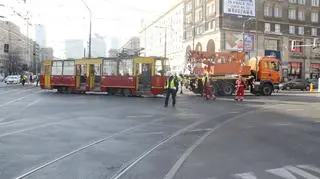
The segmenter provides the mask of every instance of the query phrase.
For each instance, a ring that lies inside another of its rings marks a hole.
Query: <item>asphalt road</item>
[[[219,98],[215,101],[204,101],[200,98],[189,94],[178,96],[177,108],[163,108],[164,98],[142,98],[99,95],[92,95],[60,94],[30,86],[0,86],[0,179],[22,178],[35,179],[116,179],[120,178],[133,179],[215,179],[237,178],[248,179],[279,179],[283,178],[290,179],[301,178],[320,179],[320,99],[318,95],[305,93],[280,93],[270,97],[256,96],[247,96],[244,103],[235,103],[232,98]]]

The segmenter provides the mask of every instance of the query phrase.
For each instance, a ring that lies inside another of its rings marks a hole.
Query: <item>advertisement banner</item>
[[[252,34],[245,34],[244,37],[244,51],[247,52],[253,52],[254,50],[254,35]]]
[[[280,51],[272,50],[265,50],[265,56],[270,56],[275,57],[279,60],[281,61],[282,60],[281,56],[281,52]]]
[[[238,51],[242,51],[243,47],[243,38],[242,33],[226,32],[225,33],[225,49],[227,50]]]
[[[255,17],[255,0],[224,0],[224,5],[223,3],[224,8],[223,13],[225,14],[241,16],[254,17]]]

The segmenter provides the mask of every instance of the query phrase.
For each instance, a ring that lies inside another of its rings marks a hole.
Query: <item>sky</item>
[[[54,47],[54,55],[60,58],[64,58],[64,41],[68,39],[81,39],[88,40],[89,28],[89,14],[82,0],[28,0],[26,5],[20,2],[23,0],[0,0],[0,4],[9,5],[18,11],[23,11],[28,8],[32,15],[31,22],[33,24],[42,24],[46,26],[47,46]],[[93,0],[84,0],[92,12],[92,34],[97,33],[105,38],[107,42],[113,37],[118,38],[122,44],[132,36],[137,36],[139,34],[142,18],[147,23],[152,21],[158,16],[166,11],[178,1],[176,0]],[[24,21],[21,18],[13,16],[11,12],[5,12],[11,14],[10,19],[20,25],[22,33],[26,32],[26,26]],[[31,26],[29,29],[34,30]],[[34,38],[34,34],[30,37]]]

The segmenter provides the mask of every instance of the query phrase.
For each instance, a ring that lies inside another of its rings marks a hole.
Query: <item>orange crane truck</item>
[[[281,80],[280,63],[275,57],[268,56],[254,57],[245,62],[245,54],[242,52],[211,52],[193,51],[189,51],[187,55],[187,67],[190,72],[190,78],[192,91],[196,93],[201,93],[202,86],[201,77],[206,73],[208,74],[213,85],[212,89],[214,93],[225,96],[233,95],[235,91],[235,81],[241,76],[246,79],[247,84],[250,88],[251,93],[258,95],[262,95],[269,96],[278,86]]]

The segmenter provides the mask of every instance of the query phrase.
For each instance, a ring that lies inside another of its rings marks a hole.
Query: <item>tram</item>
[[[74,93],[97,92],[106,92],[112,95],[120,94],[126,96],[157,95],[164,93],[164,86],[166,79],[165,73],[169,68],[168,59],[160,57],[137,57],[125,59],[116,58],[97,58],[87,59],[63,60],[45,60],[42,64],[40,79],[40,87],[43,89],[55,89],[61,93]]]

